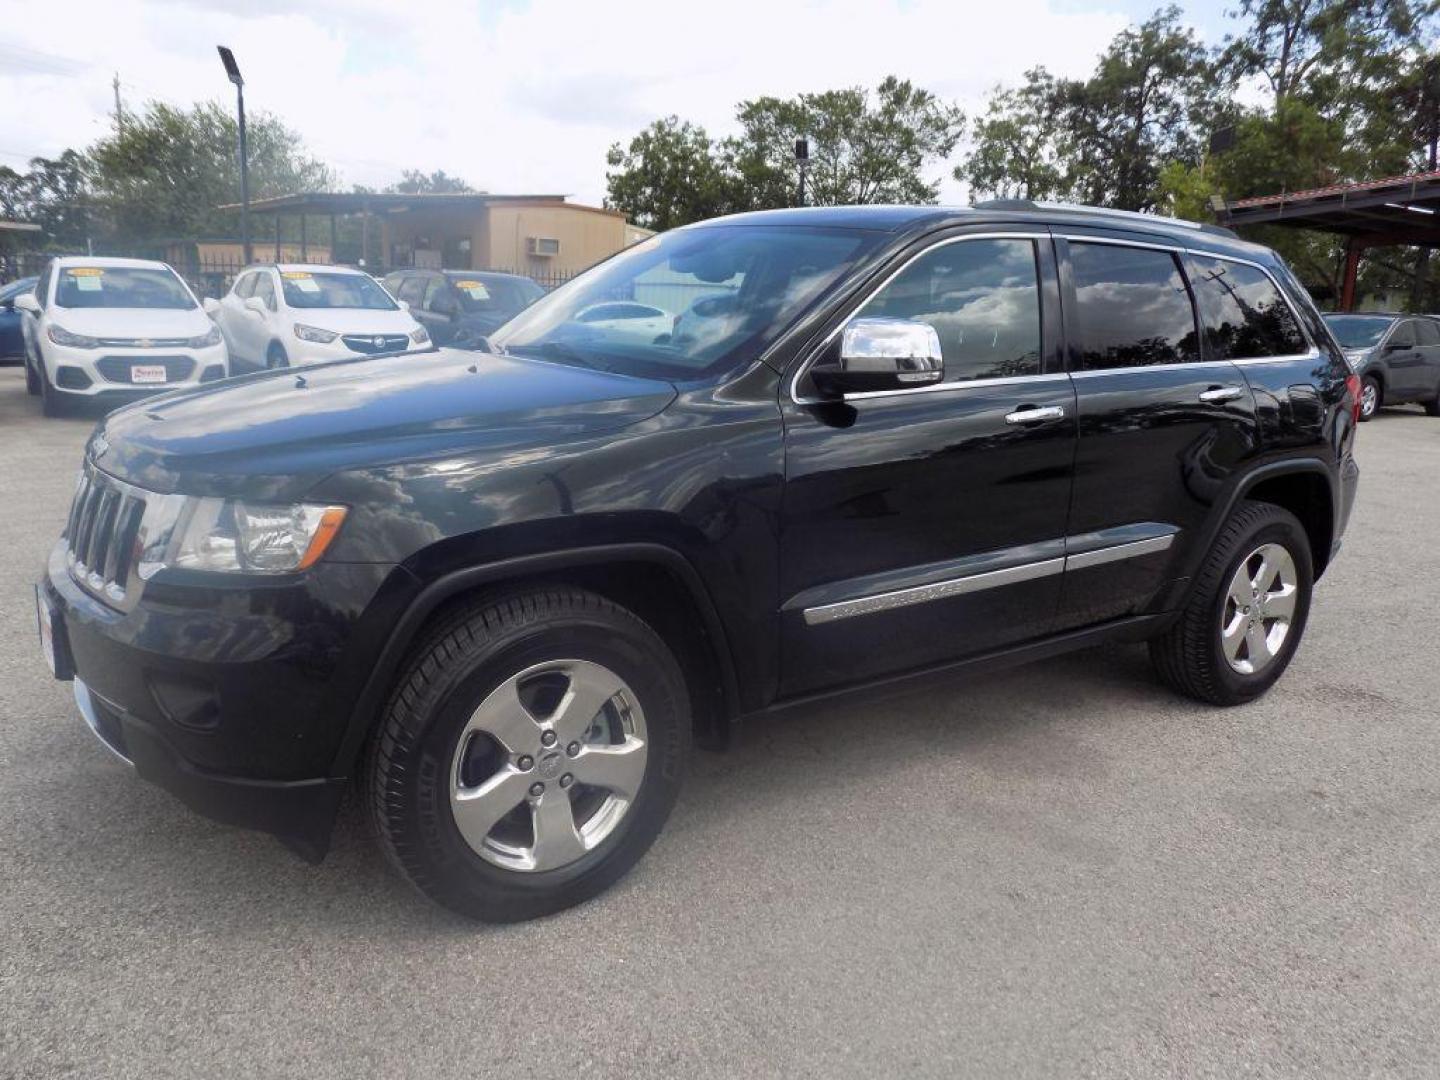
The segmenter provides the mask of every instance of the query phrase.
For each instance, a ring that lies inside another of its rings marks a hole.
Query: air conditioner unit
[[[557,238],[541,237],[527,237],[527,254],[533,257],[554,257],[560,255],[560,242]]]

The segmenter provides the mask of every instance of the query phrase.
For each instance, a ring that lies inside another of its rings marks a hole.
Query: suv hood
[[[206,334],[213,324],[200,306],[190,310],[145,308],[67,308],[52,306],[49,311],[51,321],[74,333],[105,338],[169,338],[194,337]]]
[[[487,456],[561,443],[635,424],[662,411],[677,395],[670,383],[514,357],[443,349],[432,352],[338,362],[295,370],[265,372],[141,402],[113,413],[93,435],[88,453],[104,471],[149,490],[268,498],[293,497],[335,471],[441,458]]]

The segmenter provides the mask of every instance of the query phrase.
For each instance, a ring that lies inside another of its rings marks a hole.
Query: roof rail
[[[1239,239],[1234,231],[1226,227],[1160,215],[1120,209],[1097,207],[1062,202],[1011,198],[999,198],[976,203],[974,208],[993,210],[1049,210],[1103,217],[1118,218],[1153,225],[1157,224],[1188,229]]]

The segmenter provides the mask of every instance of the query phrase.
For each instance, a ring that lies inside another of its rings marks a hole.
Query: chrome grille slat
[[[160,506],[167,497],[150,493],[108,476],[87,462],[73,501],[65,534],[72,579],[84,590],[110,606],[129,611],[137,600],[143,584],[137,571],[138,547],[141,543],[147,510],[153,505]]]

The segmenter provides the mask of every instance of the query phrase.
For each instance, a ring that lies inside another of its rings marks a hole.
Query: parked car
[[[1408,316],[1390,313],[1330,313],[1323,317],[1362,381],[1360,420],[1368,422],[1382,406],[1410,403],[1421,403],[1430,416],[1440,416],[1440,319],[1428,316]]]
[[[442,348],[423,365],[404,356],[235,381],[113,414],[89,441],[69,521],[36,593],[43,650],[97,736],[145,777],[218,819],[273,831],[313,859],[324,854],[343,790],[358,785],[393,864],[431,898],[473,917],[512,921],[572,906],[612,884],[650,847],[678,795],[692,739],[723,746],[737,721],[848,692],[880,693],[1110,641],[1147,642],[1161,679],[1181,693],[1216,706],[1252,701],[1280,678],[1300,645],[1317,580],[1338,552],[1359,478],[1352,454],[1360,386],[1304,291],[1276,254],[1219,230],[1144,216],[1010,205],[1005,209],[858,207],[747,214],[670,231],[631,247],[528,308],[490,337],[490,356]],[[739,285],[727,333],[696,344],[646,341],[613,319],[581,321],[609,298],[656,279]]]
[[[14,299],[24,293],[33,293],[39,276],[33,276],[12,281],[0,287],[0,361],[11,358],[24,358],[24,339],[22,326],[23,312],[15,310]]]
[[[341,266],[279,264],[251,267],[237,276],[229,292],[222,299],[206,301],[206,307],[223,333],[234,365],[252,369],[279,368],[430,347],[429,336],[412,315],[366,272]]]
[[[392,272],[383,280],[390,293],[408,304],[412,314],[425,328],[434,344],[472,348],[525,308],[545,295],[545,291],[531,280],[521,276],[488,271],[444,271],[413,269]]]
[[[69,256],[52,259],[40,276],[33,293],[20,293],[12,303],[22,314],[27,391],[40,395],[45,416],[57,416],[86,401],[112,405],[166,390],[222,379],[228,374],[227,352],[220,333],[206,316],[190,287],[166,263],[134,259]]]

